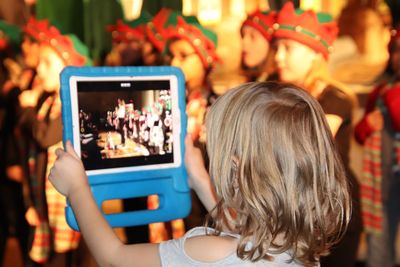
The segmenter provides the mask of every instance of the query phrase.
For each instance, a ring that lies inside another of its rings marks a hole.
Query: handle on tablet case
[[[107,200],[107,192],[112,191],[119,192],[113,195],[114,199],[127,199],[137,197],[143,197],[151,195],[158,195],[160,200],[159,208],[155,210],[144,210],[124,212],[116,214],[110,214],[104,215],[106,219],[112,227],[121,227],[141,225],[147,224],[155,222],[169,221],[174,219],[186,217],[190,211],[191,203],[191,198],[189,192],[183,192],[177,193],[174,187],[172,178],[168,177],[164,179],[158,179],[156,187],[154,183],[144,180],[140,181],[136,181],[133,183],[120,183],[96,185],[92,186],[92,192],[98,206],[101,210],[102,203]],[[66,208],[66,216],[68,224],[75,230],[80,230],[73,212],[72,208],[68,205]]]

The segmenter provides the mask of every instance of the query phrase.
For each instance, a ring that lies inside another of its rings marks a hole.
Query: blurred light
[[[230,5],[230,13],[232,16],[244,19],[246,16],[246,9],[245,0],[231,0]]]
[[[198,12],[197,16],[201,24],[206,25],[216,24],[220,22],[221,21],[222,13],[222,5],[221,0],[215,0],[211,1],[207,0],[199,0],[198,5]]]
[[[320,12],[322,8],[321,1],[322,0],[301,0],[300,3],[300,8],[306,10],[312,9],[313,10],[316,12]]]
[[[190,16],[195,14],[194,6],[193,4],[193,0],[183,0],[182,5],[182,14],[185,16]]]
[[[143,0],[121,0],[121,4],[124,12],[124,16],[126,20],[132,20],[136,19],[140,16],[143,3]]]

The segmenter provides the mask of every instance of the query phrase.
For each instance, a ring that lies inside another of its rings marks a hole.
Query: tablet
[[[185,217],[190,212],[190,192],[187,182],[187,177],[183,162],[184,148],[184,139],[186,132],[185,93],[184,77],[180,69],[173,67],[66,67],[61,74],[61,90],[63,129],[63,139],[71,141],[85,168],[96,201],[100,207],[105,200],[122,199],[158,195],[160,200],[159,208],[155,210],[145,210],[105,215],[112,227],[124,227]],[[66,213],[67,221],[73,229],[78,229],[72,210],[67,206]]]

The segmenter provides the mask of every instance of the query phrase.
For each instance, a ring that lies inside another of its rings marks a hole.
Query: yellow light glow
[[[216,0],[212,1],[206,0],[199,0],[198,5],[198,12],[197,16],[201,24],[206,25],[216,24],[220,22],[221,21],[222,13],[222,5],[221,0]]]
[[[245,0],[231,0],[230,5],[230,14],[233,16],[244,19],[246,17],[246,13],[245,11],[246,9]]]
[[[183,0],[182,3],[182,14],[186,16],[190,16],[195,14],[194,8],[192,0]]]
[[[133,20],[138,18],[140,16],[143,3],[143,0],[122,0],[121,3],[123,10],[125,19],[129,20]]]
[[[306,10],[310,10],[310,9],[315,11],[316,12],[320,12],[322,7],[321,0],[301,0],[300,3],[300,8]]]

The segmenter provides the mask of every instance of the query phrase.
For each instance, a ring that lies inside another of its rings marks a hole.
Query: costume
[[[350,168],[349,152],[352,129],[352,111],[354,107],[351,92],[344,92],[345,88],[337,88],[333,86],[330,78],[323,75],[324,70],[320,70],[315,60],[309,66],[309,73],[302,77],[303,81],[295,81],[307,87],[308,92],[314,93],[325,113],[338,116],[343,120],[335,136],[335,143],[342,160],[348,179],[352,201],[353,210],[348,227],[341,241],[332,247],[330,255],[321,258],[321,266],[325,267],[330,266],[344,266],[353,267],[356,261],[358,245],[361,232],[361,226],[359,202],[359,186],[357,180],[352,172]],[[324,64],[328,59],[334,41],[338,32],[338,27],[329,14],[323,13],[316,13],[311,10],[294,9],[293,3],[287,2],[277,16],[277,22],[273,27],[275,30],[273,34],[275,38],[294,41],[315,51],[317,55],[321,54],[324,58],[318,58],[320,64]],[[289,69],[288,73],[279,73],[288,79],[295,79]],[[325,87],[319,88],[311,83],[312,78],[314,83],[320,82]]]
[[[61,253],[65,253],[75,249],[78,245],[80,234],[72,230],[67,224],[65,220],[64,210],[66,203],[66,198],[59,194],[47,179],[50,170],[56,158],[55,153],[56,149],[62,147],[61,101],[57,91],[53,92],[44,92],[41,96],[36,107],[28,108],[21,111],[20,121],[21,125],[32,138],[35,145],[36,160],[34,164],[30,164],[31,176],[31,192],[35,209],[39,217],[39,223],[35,230],[32,247],[30,253],[31,259],[39,263],[44,263],[48,261],[52,252]],[[49,46],[60,58],[65,65],[81,66],[92,63],[89,59],[85,57],[89,52],[75,36],[65,36],[60,33],[57,28],[51,26],[47,23],[43,23],[36,36],[39,43]]]
[[[191,85],[192,80],[186,80],[186,98],[187,102],[186,109],[188,117],[188,121],[187,132],[190,133],[195,141],[195,145],[199,147],[202,151],[206,162],[208,162],[205,148],[204,119],[208,108],[217,97],[214,93],[208,80],[208,75],[219,59],[216,52],[217,38],[216,34],[210,30],[202,27],[194,17],[184,17],[178,16],[176,19],[176,25],[171,25],[166,29],[167,43],[166,52],[170,54],[170,47],[174,42],[185,41],[190,44],[193,51],[192,55],[198,57],[197,66],[191,66],[185,70],[191,73],[184,73],[187,78],[193,73],[192,67],[202,68],[205,74],[194,73],[195,78],[201,78],[201,83],[195,86]],[[191,213],[185,220],[186,229],[190,229],[196,226],[202,225],[207,212],[198,199],[196,195],[192,191],[192,209]],[[178,64],[184,64],[186,59],[180,58]]]
[[[286,252],[274,255],[274,261],[272,262],[265,260],[261,260],[257,262],[244,261],[236,255],[236,251],[233,253],[216,262],[208,263],[197,261],[189,257],[185,252],[184,248],[186,239],[197,236],[204,236],[208,233],[213,233],[215,229],[202,227],[196,227],[187,232],[183,238],[162,242],[159,246],[159,251],[162,267],[177,266],[195,266],[199,267],[204,266],[233,266],[237,267],[244,266],[269,266],[273,267],[284,266],[301,266],[301,265],[291,261],[291,256]],[[220,236],[227,236],[239,239],[241,235],[230,233],[222,232]]]
[[[396,82],[394,83],[385,83],[378,86],[369,94],[369,96],[364,116],[357,125],[355,129],[355,135],[356,139],[364,148],[362,185],[361,190],[362,211],[364,228],[367,234],[368,249],[367,260],[367,266],[375,267],[380,266],[394,266],[395,256],[395,244],[396,232],[399,224],[400,208],[400,112],[400,83]],[[382,131],[374,131],[367,119],[368,114],[376,109],[383,115],[384,123]]]

